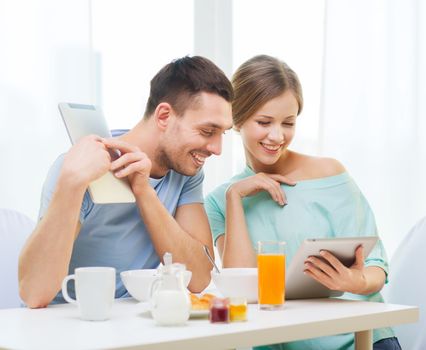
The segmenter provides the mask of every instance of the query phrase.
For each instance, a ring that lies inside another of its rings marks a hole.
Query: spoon
[[[220,271],[211,255],[209,250],[208,246],[204,245],[204,247],[203,245],[204,251],[207,256],[209,260],[212,264],[214,266],[215,270],[219,275]]]

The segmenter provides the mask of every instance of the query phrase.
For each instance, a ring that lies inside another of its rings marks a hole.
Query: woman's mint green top
[[[286,242],[286,261],[289,266],[295,253],[303,240],[307,238],[366,236],[378,235],[374,216],[365,198],[349,174],[345,172],[339,175],[310,180],[299,181],[296,186],[281,185],[286,195],[288,204],[283,207],[273,201],[268,192],[261,192],[257,195],[243,198],[245,217],[251,241],[254,249],[258,240],[278,240]],[[215,244],[219,236],[225,234],[225,193],[230,184],[256,174],[247,166],[243,172],[235,176],[228,182],[220,186],[208,195],[204,204],[209,220]],[[264,347],[262,349],[305,349],[326,350],[349,349],[353,348],[354,338],[352,333]],[[380,240],[365,261],[366,266],[380,266],[388,275],[388,265],[385,250]],[[341,298],[350,299],[376,301],[383,301],[379,292],[367,296],[345,293]],[[394,333],[391,328],[374,330],[373,338],[374,342],[384,338],[393,337]]]

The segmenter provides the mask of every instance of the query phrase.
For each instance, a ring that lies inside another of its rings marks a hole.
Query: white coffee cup
[[[64,278],[62,285],[62,293],[65,300],[70,303],[78,305],[81,314],[81,318],[85,320],[98,321],[109,319],[112,305],[114,301],[116,282],[116,275],[115,268],[109,267],[83,267],[75,269],[75,273]],[[67,284],[70,279],[75,279],[75,288],[76,300],[70,297],[67,290]]]

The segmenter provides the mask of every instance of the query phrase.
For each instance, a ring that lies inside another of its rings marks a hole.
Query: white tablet
[[[102,112],[99,108],[92,105],[88,105],[71,103],[60,103],[58,106],[64,123],[71,141],[73,145],[81,138],[88,135],[93,134],[106,138],[112,137]],[[119,179],[113,175],[110,171],[91,183],[88,188],[92,201],[99,204],[116,203],[131,203],[135,202],[135,198],[127,179]],[[112,157],[117,157],[114,151],[110,151]]]
[[[358,246],[363,245],[365,259],[374,247],[378,240],[378,236],[358,236],[356,237],[307,239],[303,241],[286,272],[286,299],[302,299],[311,298],[334,297],[342,295],[344,292],[330,290],[309,276],[304,274],[304,266],[306,259],[310,256],[319,256],[320,250],[327,250],[337,257],[345,266],[349,267],[355,262],[355,251]]]

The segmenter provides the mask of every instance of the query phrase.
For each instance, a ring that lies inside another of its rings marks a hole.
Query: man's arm
[[[203,250],[203,245],[207,245],[211,252],[213,252],[211,234],[206,214],[201,203],[182,205],[178,207],[174,218],[166,209],[149,182],[149,178],[151,167],[151,162],[145,153],[141,152],[137,147],[119,140],[109,139],[104,141],[108,147],[119,149],[123,156],[112,162],[111,168],[119,178],[128,176],[142,218],[149,233],[157,254],[161,257],[168,251],[172,253],[174,261],[184,263],[192,273],[192,278],[188,289],[194,292],[200,292],[207,286],[210,280],[210,272],[212,267]]]
[[[173,256],[173,261],[178,262],[185,263],[188,269],[192,271],[192,278],[188,289],[194,292],[200,292],[210,283],[210,272],[212,267],[203,250],[203,245],[207,245],[211,253],[213,252],[212,241],[210,230],[206,214],[201,203],[183,205],[179,207],[176,212],[175,219],[170,215],[159,199],[155,191],[151,188],[150,193],[145,193],[143,197],[139,196],[137,200],[141,215],[147,228],[156,251],[159,256],[163,256],[166,251],[172,252]]]
[[[19,261],[19,289],[22,300],[31,308],[44,307],[51,302],[60,289],[63,278],[67,275],[74,242],[80,230],[79,217],[85,191],[89,183],[99,177],[109,169],[111,160],[106,148],[102,143],[100,137],[90,136],[83,139],[69,150],[64,159],[59,177],[51,200],[48,209],[32,234],[27,241],[21,253]]]
[[[73,243],[80,229],[79,218],[80,208],[83,196],[79,195],[66,185],[62,186],[58,183],[57,189],[48,210],[26,243],[21,253],[19,261],[19,287],[20,295],[22,299],[28,307],[33,308],[45,307],[50,303],[59,291],[63,279],[68,273],[68,268],[72,253]]]

